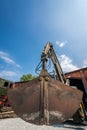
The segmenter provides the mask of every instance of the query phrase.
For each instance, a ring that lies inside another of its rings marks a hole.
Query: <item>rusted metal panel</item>
[[[60,82],[51,78],[46,71],[42,71],[40,75],[41,76],[37,78],[24,84],[21,84],[21,86],[13,88],[8,91],[8,95],[9,101],[12,107],[16,114],[24,120],[28,122],[40,125],[44,124],[48,125],[49,124],[53,124],[63,122],[72,117],[79,107],[80,104],[82,100],[82,92],[80,91],[63,84]]]

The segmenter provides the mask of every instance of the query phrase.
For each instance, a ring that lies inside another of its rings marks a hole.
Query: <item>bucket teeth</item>
[[[51,78],[46,71],[42,71],[39,77],[32,80],[33,81],[26,82],[20,85],[19,83],[18,86],[18,87],[13,88],[8,91],[8,98],[12,108],[13,108],[14,111],[19,117],[28,122],[40,125],[44,124],[48,125],[49,124],[53,124],[63,122],[67,120],[71,117],[72,117],[79,107],[80,104],[82,100],[82,95],[83,95],[81,91],[70,87],[58,81]]]

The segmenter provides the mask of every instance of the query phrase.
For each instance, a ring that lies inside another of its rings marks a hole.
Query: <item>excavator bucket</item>
[[[24,120],[30,123],[35,123],[33,124],[41,125],[45,124],[47,125],[52,124],[59,123],[63,122],[67,120],[74,115],[75,112],[77,111],[82,100],[82,95],[83,95],[81,91],[66,85],[50,77],[46,71],[44,70],[43,69],[39,77],[32,80],[28,82],[26,82],[17,87],[13,88],[8,91],[8,98],[12,108],[17,115]]]

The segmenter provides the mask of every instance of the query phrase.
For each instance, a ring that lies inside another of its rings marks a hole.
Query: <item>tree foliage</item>
[[[31,74],[25,74],[20,77],[20,81],[28,81],[33,79],[37,77],[35,76],[34,76]]]

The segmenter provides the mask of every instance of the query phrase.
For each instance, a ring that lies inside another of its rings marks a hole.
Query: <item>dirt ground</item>
[[[0,130],[87,130],[87,125],[79,125],[75,124],[72,122],[68,122],[60,124],[58,124],[50,126],[43,125],[43,126],[34,125],[26,122],[19,118],[10,118],[6,119],[1,119],[0,122]]]

